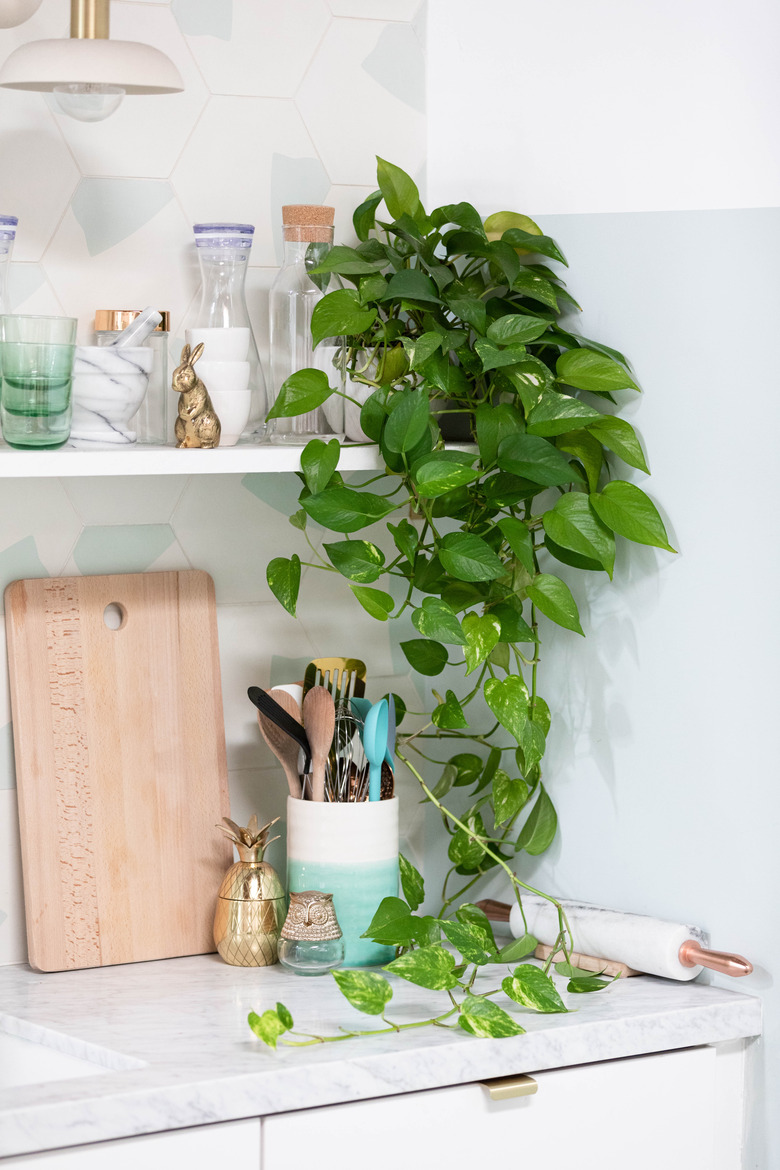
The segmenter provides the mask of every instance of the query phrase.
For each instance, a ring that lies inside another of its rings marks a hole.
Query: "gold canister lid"
[[[335,207],[320,205],[282,205],[283,237],[287,241],[332,243],[332,238],[335,213]]]
[[[281,933],[281,938],[302,941],[323,941],[341,938],[342,933],[336,917],[332,894],[314,890],[298,892],[290,892],[290,906]]]
[[[101,309],[95,311],[94,330],[99,331],[122,331],[140,314],[141,310],[113,309]],[[170,315],[169,311],[158,310],[162,317],[161,323],[156,327],[155,332],[170,332]]]

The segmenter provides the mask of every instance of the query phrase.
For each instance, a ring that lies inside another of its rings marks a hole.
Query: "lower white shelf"
[[[0,446],[0,478],[50,478],[94,476],[133,476],[274,473],[299,471],[302,446],[246,445],[209,450],[136,445],[109,450],[84,451],[65,448],[50,451],[38,450],[23,451]],[[338,471],[357,471],[382,469],[384,462],[376,446],[372,444],[343,445]]]

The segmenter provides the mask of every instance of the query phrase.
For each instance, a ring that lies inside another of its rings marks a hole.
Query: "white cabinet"
[[[0,1159],[1,1170],[13,1170],[23,1167],[33,1170],[217,1170],[221,1167],[234,1167],[238,1170],[260,1170],[260,1119],[250,1119],[84,1145],[59,1150]]]
[[[741,1165],[740,1064],[737,1053],[728,1074],[719,1068],[720,1056],[712,1046],[542,1072],[532,1075],[538,1090],[531,1095],[495,1101],[481,1084],[471,1084],[272,1116],[262,1120],[262,1170],[310,1170],[314,1159],[318,1170],[343,1170],[365,1164],[376,1170],[428,1170],[432,1166],[481,1166],[489,1150],[491,1165],[569,1165],[581,1170],[602,1170],[608,1166],[630,1166],[632,1170],[737,1170]],[[725,1098],[720,1109],[719,1086]]]
[[[0,1159],[0,1170],[166,1170],[209,1170],[229,1166],[252,1170],[346,1170],[366,1166],[373,1170],[429,1170],[433,1166],[481,1166],[489,1153],[492,1166],[505,1159],[507,1166],[564,1165],[583,1170],[602,1170],[611,1165],[646,1170],[742,1170],[743,1042],[736,1042],[533,1073],[536,1091],[529,1095],[493,1100],[489,1091],[497,1082],[473,1083],[175,1131]]]

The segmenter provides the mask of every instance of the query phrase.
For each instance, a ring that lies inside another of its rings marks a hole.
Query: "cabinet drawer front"
[[[540,1158],[578,1166],[576,1170],[604,1170],[605,1165],[630,1165],[633,1170],[682,1170],[713,1165],[715,1050],[699,1048],[532,1074],[539,1087],[534,1094],[494,1101],[480,1083],[283,1114],[263,1119],[263,1170],[339,1170],[364,1163],[374,1170],[427,1170],[451,1160],[453,1166],[482,1165],[488,1148],[492,1165],[498,1165],[504,1152],[509,1166]]]
[[[207,1125],[180,1130],[121,1139],[34,1154],[20,1155],[0,1160],[1,1170],[15,1170],[24,1166],[28,1170],[180,1170],[212,1170],[229,1164],[242,1170],[260,1170],[260,1122],[258,1118],[241,1121]]]

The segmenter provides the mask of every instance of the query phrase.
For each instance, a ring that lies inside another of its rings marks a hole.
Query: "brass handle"
[[[499,1078],[495,1078],[480,1082],[481,1086],[487,1091],[492,1100],[500,1100],[533,1095],[538,1091],[538,1082],[533,1078],[527,1075],[516,1075]]]

